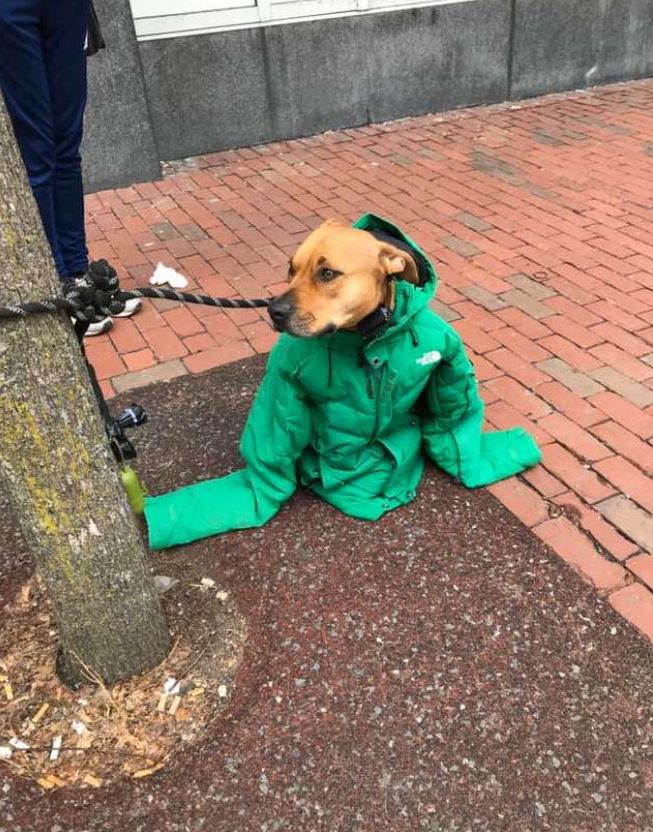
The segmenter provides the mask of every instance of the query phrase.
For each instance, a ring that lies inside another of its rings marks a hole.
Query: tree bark
[[[142,672],[158,664],[169,651],[170,639],[139,531],[121,486],[83,358],[70,321],[64,313],[31,316],[25,320],[0,322],[0,477],[13,504],[54,609],[60,640],[59,669],[64,682],[74,685],[88,680],[88,670],[108,684]],[[0,306],[51,297],[60,293],[59,279],[0,94]]]

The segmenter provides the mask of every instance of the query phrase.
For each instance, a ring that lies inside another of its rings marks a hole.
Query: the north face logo
[[[420,365],[428,365],[436,363],[441,360],[441,354],[437,351],[432,351],[426,353],[420,357],[416,359],[416,363]]]

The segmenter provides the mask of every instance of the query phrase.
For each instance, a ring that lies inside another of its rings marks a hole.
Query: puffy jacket
[[[417,245],[392,224],[368,213],[354,227],[389,234],[411,248],[422,267],[422,286],[397,281],[394,313],[388,326],[375,340],[365,341],[357,331],[340,331],[323,338],[303,339],[282,335],[272,352],[242,436],[240,448],[246,467],[229,475],[199,483],[147,500],[145,511],[151,548],[160,549],[231,530],[260,526],[269,520],[301,483],[348,515],[374,521],[386,512],[413,500],[424,469],[424,452],[443,470],[469,487],[483,486],[515,474],[539,462],[541,455],[533,439],[520,428],[482,434],[483,407],[472,366],[457,332],[428,308],[438,280],[434,268]]]

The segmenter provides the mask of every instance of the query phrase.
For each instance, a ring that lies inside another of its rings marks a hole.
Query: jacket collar
[[[376,338],[384,332],[392,317],[392,310],[387,305],[382,304],[359,322],[356,328],[365,342]]]

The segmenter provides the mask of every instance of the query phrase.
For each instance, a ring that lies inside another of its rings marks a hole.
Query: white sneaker
[[[85,338],[99,335],[109,331],[113,325],[112,318],[108,317],[98,322],[90,324],[85,334]],[[134,298],[126,301],[124,311],[112,317],[121,318],[130,317],[140,310],[143,302],[138,298]]]
[[[112,321],[110,317],[108,317],[100,321],[90,324],[85,334],[85,337],[90,337],[99,335],[109,331],[112,327]]]
[[[125,301],[125,307],[124,311],[114,316],[115,317],[120,318],[129,317],[139,311],[142,306],[142,302],[140,298],[133,298]]]

